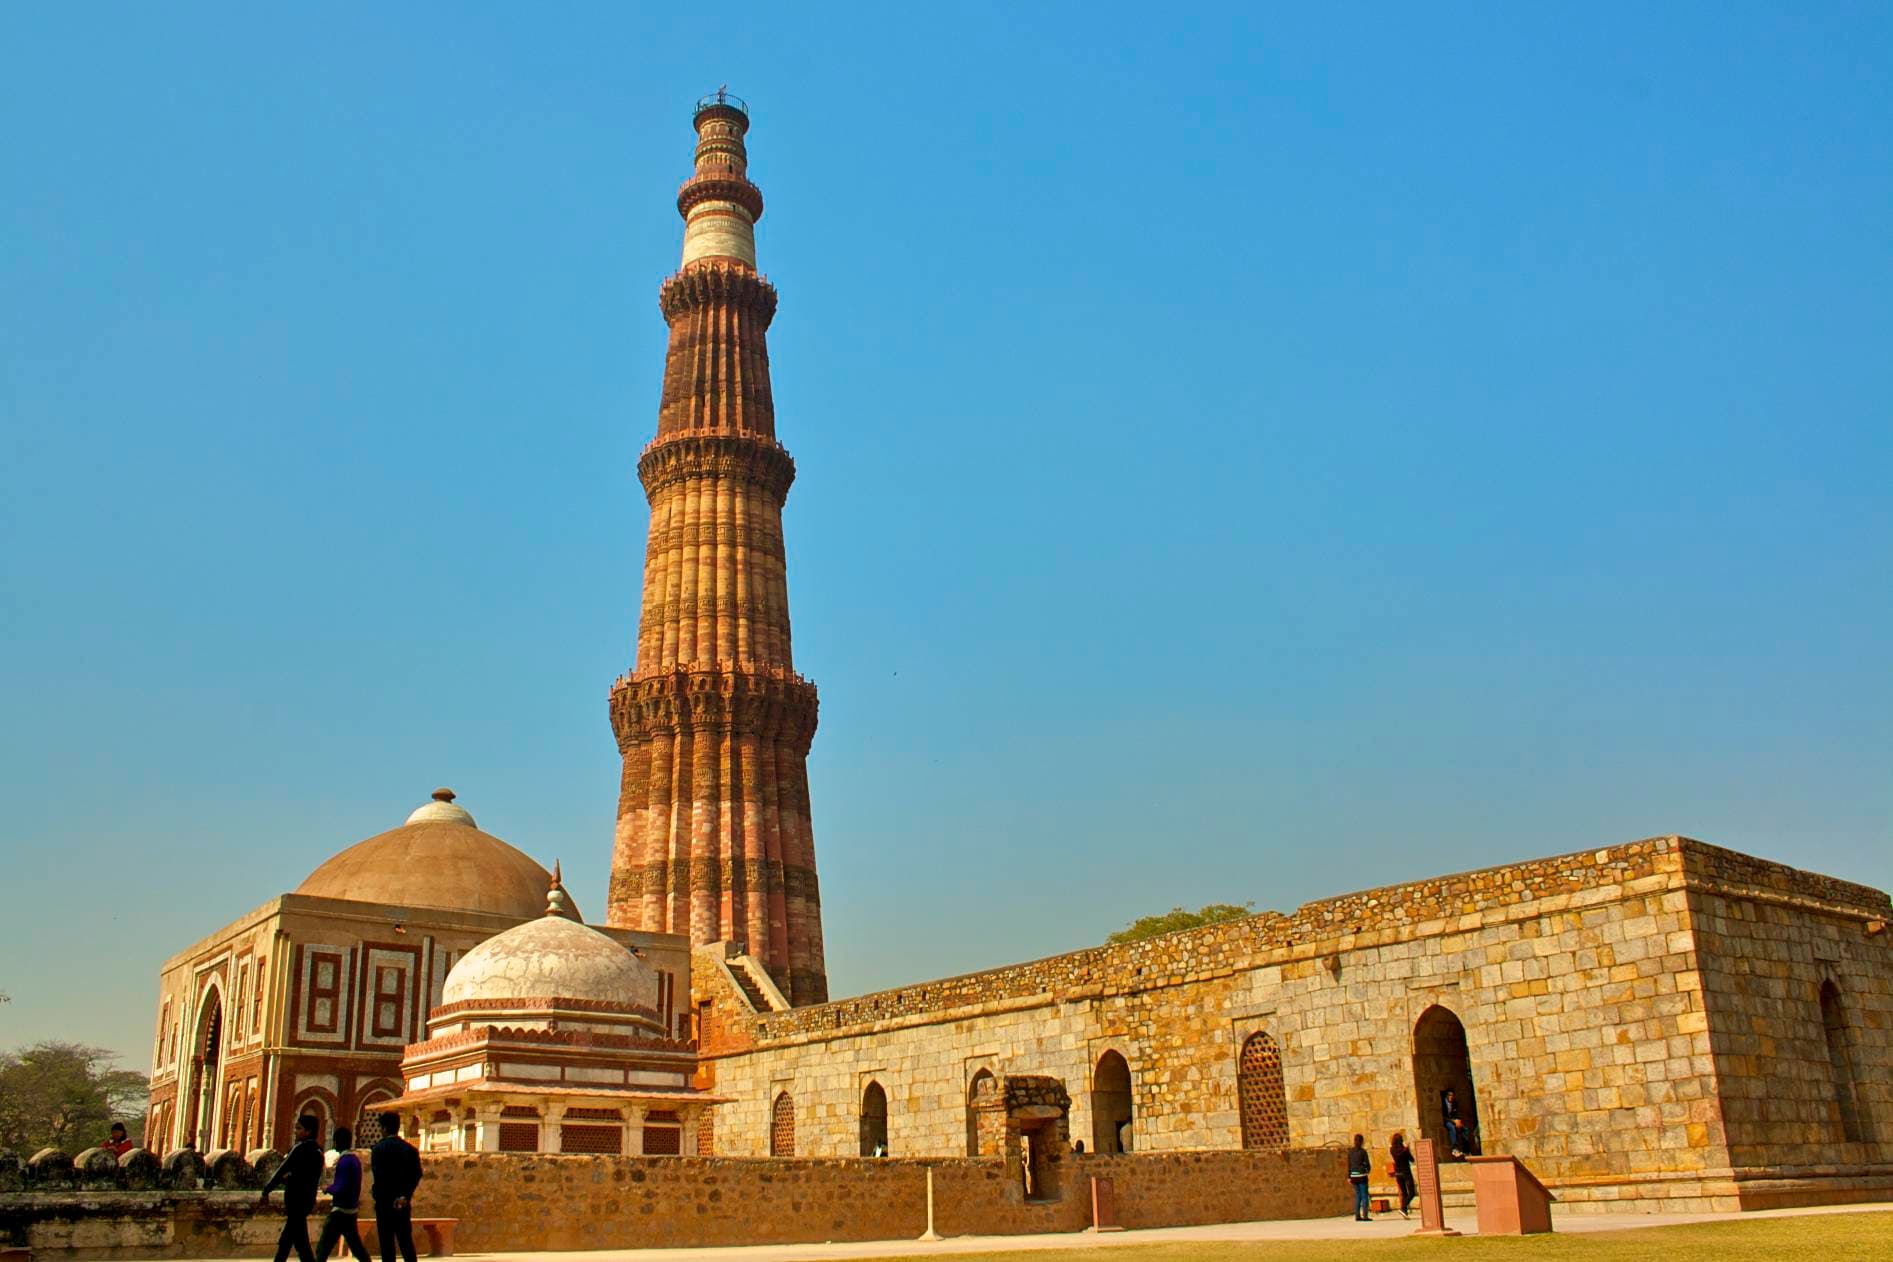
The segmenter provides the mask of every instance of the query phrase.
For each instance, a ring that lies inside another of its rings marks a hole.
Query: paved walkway
[[[473,1254],[489,1262],[839,1262],[860,1258],[962,1255],[1011,1250],[1085,1250],[1170,1242],[1232,1242],[1307,1239],[1391,1239],[1408,1235],[1418,1224],[1418,1215],[1405,1221],[1396,1212],[1363,1225],[1345,1217],[1307,1220],[1271,1221],[1125,1231],[1105,1234],[1073,1233],[1014,1236],[966,1236],[925,1243],[909,1240],[675,1249],[609,1250],[584,1252]],[[1603,1213],[1566,1214],[1555,1217],[1556,1231],[1573,1234],[1697,1223],[1819,1214],[1893,1211],[1893,1202],[1786,1210],[1695,1214]],[[1476,1223],[1470,1210],[1448,1212],[1448,1225],[1467,1234],[1476,1234]]]

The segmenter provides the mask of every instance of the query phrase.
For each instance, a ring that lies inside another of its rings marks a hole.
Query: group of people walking
[[[260,1202],[267,1205],[271,1192],[282,1186],[285,1221],[275,1254],[275,1262],[285,1262],[293,1249],[300,1262],[327,1262],[338,1242],[346,1243],[355,1260],[367,1262],[370,1254],[360,1238],[358,1224],[363,1171],[360,1159],[352,1149],[354,1137],[347,1127],[336,1127],[332,1139],[339,1153],[328,1187],[319,1189],[332,1200],[313,1253],[309,1241],[307,1219],[316,1207],[318,1189],[327,1168],[319,1137],[321,1120],[306,1114],[296,1120],[296,1142],[262,1190]],[[397,1249],[404,1262],[414,1262],[416,1255],[412,1237],[411,1198],[423,1174],[417,1150],[399,1136],[399,1115],[391,1112],[380,1116],[382,1136],[369,1153],[372,1197],[383,1262],[393,1262]]]
[[[1371,1221],[1370,1211],[1369,1182],[1372,1172],[1372,1160],[1365,1146],[1364,1136],[1356,1134],[1348,1154],[1348,1173],[1354,1195],[1355,1221]],[[1403,1134],[1395,1133],[1390,1142],[1387,1172],[1394,1180],[1400,1193],[1399,1211],[1403,1217],[1409,1217],[1409,1207],[1418,1192],[1413,1173],[1414,1152],[1406,1145]]]

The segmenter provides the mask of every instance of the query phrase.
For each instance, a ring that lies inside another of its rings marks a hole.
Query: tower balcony
[[[738,117],[746,124],[749,113],[746,101],[724,89],[720,89],[716,92],[706,95],[698,100],[693,110],[693,124],[705,114],[714,110],[726,111]]]

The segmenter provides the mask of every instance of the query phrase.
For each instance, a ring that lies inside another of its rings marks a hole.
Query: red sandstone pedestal
[[[1522,1163],[1512,1156],[1478,1156],[1466,1159],[1472,1170],[1479,1235],[1548,1233],[1552,1231],[1551,1210],[1552,1195]]]

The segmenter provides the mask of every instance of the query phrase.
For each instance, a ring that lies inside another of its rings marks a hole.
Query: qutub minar
[[[651,511],[635,667],[611,687],[608,710],[623,762],[605,924],[588,926],[551,867],[487,832],[446,787],[394,826],[332,856],[298,886],[177,952],[160,969],[145,1146],[189,1166],[188,1146],[227,1166],[287,1148],[298,1116],[373,1134],[384,1109],[430,1155],[429,1213],[460,1218],[464,1248],[485,1250],[890,1237],[918,1233],[919,1167],[903,1162],[720,1163],[635,1174],[639,1196],[580,1162],[522,1167],[499,1155],[924,1158],[941,1181],[945,1230],[1067,1231],[1086,1224],[1089,1176],[1108,1177],[1132,1226],[1334,1213],[1355,1132],[1517,1157],[1560,1196],[1560,1214],[1584,1208],[1695,1211],[1861,1200],[1893,1196],[1893,905],[1885,892],[1668,834],[1359,892],[1186,931],[829,1001],[806,764],[817,721],[817,690],[793,670],[782,514],[795,466],[776,438],[766,341],[777,293],[759,273],[753,235],[763,198],[747,177],[747,108],[721,92],[698,103],[695,173],[681,188],[682,266],[658,291],[670,333],[656,435],[637,465]],[[1472,1196],[1470,1168],[1450,1161],[1439,1178],[1450,1199]],[[1156,839],[1165,863],[1201,862],[1178,835]],[[1465,1135],[1446,1130],[1445,1093],[1454,1092]],[[1082,838],[1044,838],[1079,861]],[[517,1195],[521,1169],[541,1180],[533,1196]]]
[[[760,960],[791,1004],[824,1003],[827,995],[806,763],[817,720],[817,690],[793,670],[781,509],[796,469],[776,437],[766,340],[778,295],[757,269],[753,226],[764,210],[760,191],[747,179],[746,108],[720,91],[697,109],[695,173],[680,189],[676,203],[686,222],[680,271],[661,285],[658,299],[670,330],[656,437],[638,463],[651,508],[636,668],[612,686],[609,715],[624,760],[607,911],[611,926],[686,934],[694,944],[730,941]]]

